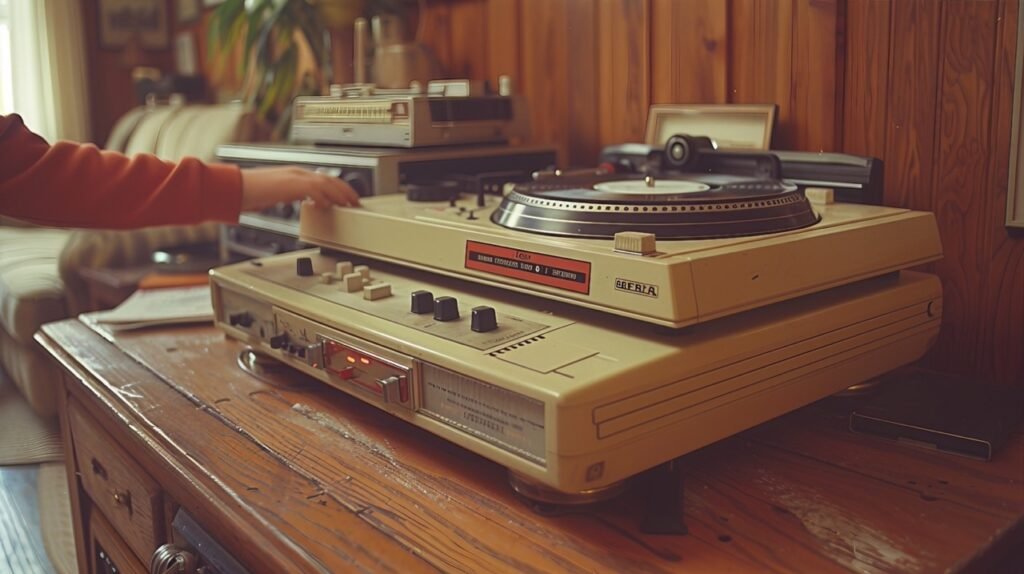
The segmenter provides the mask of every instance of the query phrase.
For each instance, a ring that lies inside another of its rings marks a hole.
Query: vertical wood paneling
[[[653,103],[726,103],[728,99],[728,3],[722,0],[651,0],[651,94]]]
[[[603,0],[597,3],[598,13],[598,31],[599,85],[600,135],[602,144],[642,141],[646,125],[646,115],[650,100],[650,12],[648,0]]]
[[[986,188],[991,136],[991,113],[996,25],[999,4],[995,2],[947,2],[943,4],[942,27],[940,93],[933,207],[945,238],[944,257],[935,267],[944,280],[944,327],[932,356],[940,370],[970,374],[982,366],[978,364],[991,350],[979,345],[982,326],[980,304],[984,297],[986,278],[991,261],[986,257],[987,231],[984,226],[990,198]]]
[[[778,105],[777,124],[772,146],[779,149],[792,149],[796,144],[791,103],[793,44],[793,0],[736,0],[731,4],[729,35],[730,41],[728,78],[730,87],[730,103],[773,103]]]
[[[425,11],[420,14],[419,31],[419,41],[431,49],[437,58],[441,68],[442,76],[446,78],[454,77],[450,69],[455,66],[452,39],[452,8],[450,3],[442,0],[432,0],[425,3]]]
[[[487,0],[486,7],[485,23],[487,34],[488,77],[493,80],[502,75],[509,75],[516,84],[522,84],[522,75],[520,63],[520,30],[521,26],[520,17],[520,8],[518,0]]]
[[[939,32],[941,3],[931,0],[901,0],[892,3],[890,38],[891,49],[888,88],[888,119],[886,131],[886,161],[885,204],[930,211],[932,204],[932,177],[934,165],[935,121],[937,110],[937,88],[939,65]]]
[[[978,255],[991,261],[986,274],[985,295],[982,307],[984,315],[976,319],[983,325],[979,347],[986,350],[984,363],[979,366],[980,370],[997,381],[1024,386],[1024,240],[1011,238],[1003,225],[1005,215],[1009,168],[1010,129],[1012,113],[1014,67],[1016,44],[1023,39],[1017,37],[1017,24],[1020,6],[1015,0],[1003,1],[997,36],[992,119],[993,130],[989,166],[990,179],[987,189],[991,190],[985,227],[987,231],[989,247],[986,252]]]
[[[790,133],[791,143],[795,148],[814,151],[833,151],[838,149],[840,127],[837,123],[837,85],[843,77],[837,55],[840,32],[838,17],[838,0],[797,0],[794,5],[792,84],[790,99],[792,129]]]
[[[572,144],[566,157],[560,158],[564,166],[595,166],[603,142],[599,130],[600,120],[597,94],[599,90],[597,63],[598,46],[597,31],[597,9],[593,0],[567,0],[571,20],[566,31],[568,43],[568,83],[570,90],[567,110]],[[587,98],[586,94],[594,95]]]
[[[489,79],[489,36],[487,24],[487,15],[486,0],[459,0],[451,3],[450,7],[451,39],[451,52],[447,72],[450,77],[459,78]]]
[[[885,152],[888,95],[890,43],[890,14],[892,6],[890,0],[848,0],[846,28],[848,48],[845,52],[845,73],[843,111],[843,152],[882,158]]]
[[[530,110],[532,141],[554,145],[559,149],[559,158],[567,158],[570,147],[570,137],[568,115],[569,97],[580,97],[579,93],[571,88],[568,80],[567,35],[565,31],[570,24],[570,16],[565,2],[551,2],[547,0],[521,0],[521,48],[522,92],[527,99]]]
[[[126,49],[107,49],[100,46],[98,28],[98,0],[81,0],[88,65],[90,104],[91,136],[94,142],[102,147],[117,120],[128,111],[139,104],[131,77],[131,68],[137,66],[149,66],[168,71],[173,69],[174,57],[171,49],[159,50],[137,50],[133,52]],[[169,10],[167,14],[175,13]]]

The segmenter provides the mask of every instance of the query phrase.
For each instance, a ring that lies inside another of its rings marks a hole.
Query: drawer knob
[[[126,508],[131,514],[131,493],[128,491],[121,491],[115,490],[113,493],[113,499],[115,503]]]
[[[91,466],[93,473],[99,476],[104,479],[107,479],[107,473],[105,469],[102,465],[96,458],[91,458]]]
[[[192,574],[197,572],[197,561],[195,555],[188,551],[171,544],[165,544],[157,549],[153,555],[150,564],[150,570],[151,574]]]

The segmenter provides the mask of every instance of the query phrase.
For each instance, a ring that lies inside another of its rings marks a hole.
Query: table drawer
[[[137,557],[148,557],[164,542],[161,497],[158,485],[76,401],[68,403],[68,416],[80,480],[94,507],[98,508],[133,551]]]
[[[100,513],[94,512],[90,516],[89,521],[90,553],[89,562],[91,574],[148,574],[148,570],[127,546]]]

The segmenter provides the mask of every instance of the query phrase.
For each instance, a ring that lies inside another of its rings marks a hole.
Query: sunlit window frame
[[[5,99],[4,92],[11,96],[11,86],[7,84],[14,79],[0,76],[0,114],[10,111],[8,108],[14,103]],[[8,41],[10,28],[9,22],[10,14],[9,0],[0,0],[0,23],[7,24],[8,32]],[[0,70],[6,69],[10,70],[12,62],[6,62],[6,67],[4,62],[0,62]],[[9,57],[10,51],[10,46],[6,46],[6,52]]]
[[[1018,18],[1015,75],[1014,81],[1013,114],[1010,153],[1010,164],[1007,199],[1006,220],[1007,227],[1024,229],[1024,140],[1024,98],[1021,93],[1024,89],[1024,11],[1021,11]]]

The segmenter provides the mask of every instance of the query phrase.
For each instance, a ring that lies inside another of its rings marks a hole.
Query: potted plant
[[[329,62],[331,31],[351,30],[355,19],[362,15],[395,14],[407,17],[417,13],[418,0],[226,0],[213,11],[208,30],[211,57],[223,59],[237,53],[238,76],[242,78],[241,98],[255,110],[258,119],[270,127],[272,139],[283,139],[290,121],[291,103],[296,96],[327,93],[326,70],[330,70]]]
[[[286,133],[290,117],[290,104],[296,95],[322,94],[326,91],[324,72],[329,49],[327,31],[332,26],[348,26],[363,10],[363,0],[227,0],[214,9],[208,31],[211,56],[224,59],[237,54],[238,76],[242,78],[241,98],[255,110],[257,118],[270,127],[273,139],[282,139]]]

